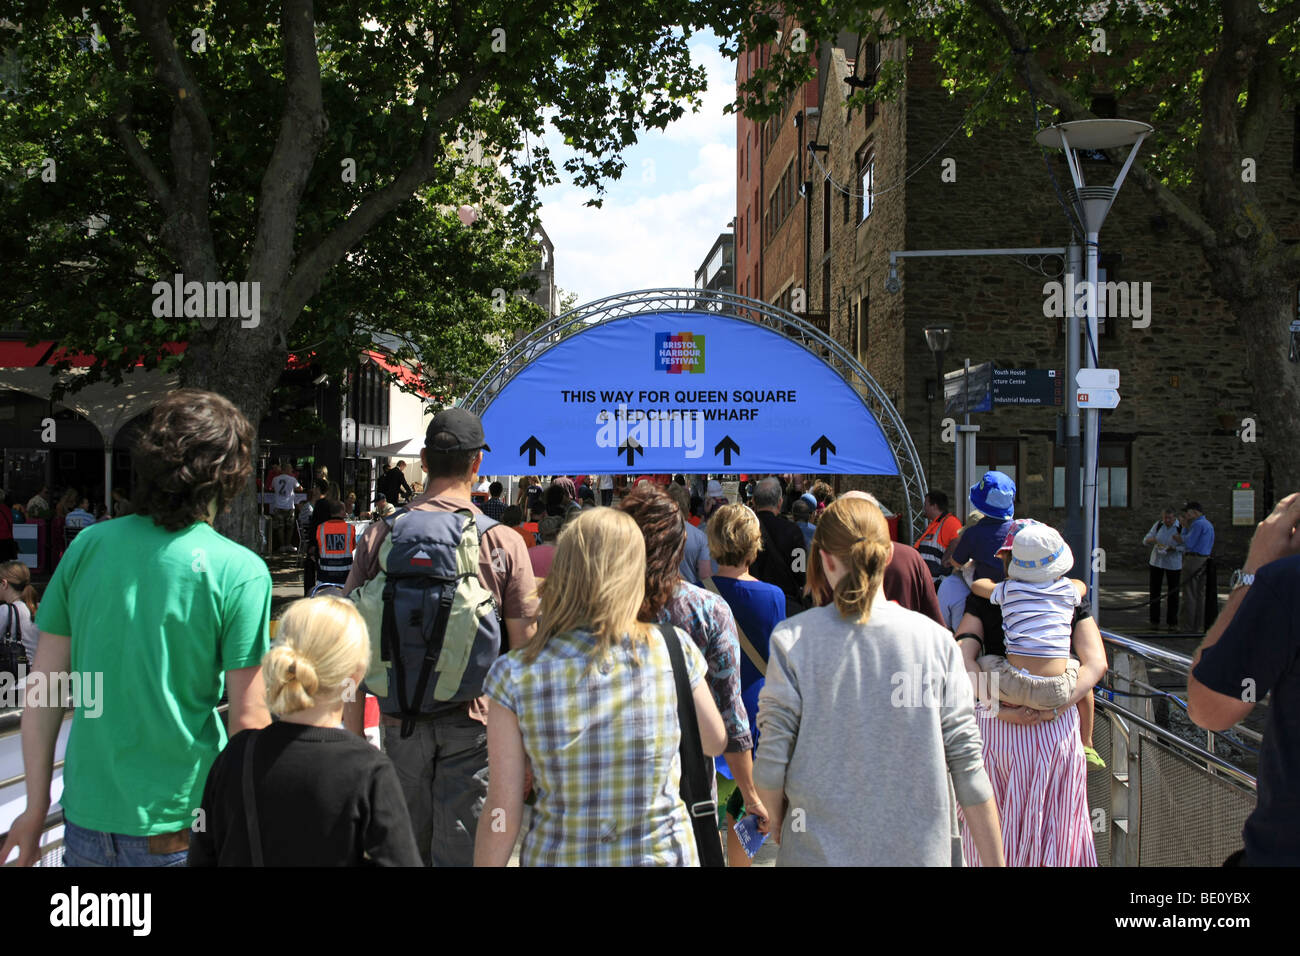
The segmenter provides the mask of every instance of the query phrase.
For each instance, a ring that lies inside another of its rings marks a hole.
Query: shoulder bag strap
[[[259,868],[264,866],[259,821],[256,804],[253,776],[253,761],[258,732],[252,731],[245,748],[242,771],[242,786],[248,836],[252,865]]]
[[[676,690],[678,718],[680,727],[681,795],[690,816],[702,866],[725,866],[720,839],[717,834],[716,807],[711,797],[711,789],[708,773],[712,766],[711,760],[706,764],[683,651],[679,639],[670,628],[656,624],[655,627],[666,645],[671,662]]]
[[[755,645],[750,641],[733,610],[733,618],[740,646],[752,665],[757,669],[761,676],[765,678],[767,663],[759,653]],[[703,580],[702,585],[715,594],[722,595],[711,577]]]
[[[6,643],[21,639],[21,626],[14,603],[6,603],[4,606],[7,612],[6,626],[3,635],[3,639]],[[16,621],[19,621],[18,632],[16,637],[14,633]]]

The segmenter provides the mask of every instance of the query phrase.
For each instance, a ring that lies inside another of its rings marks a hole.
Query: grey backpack
[[[502,650],[502,628],[494,597],[478,577],[482,535],[499,523],[465,509],[447,513],[404,509],[386,520],[390,528],[379,552],[380,573],[352,595],[369,626],[373,643],[377,640],[385,679],[367,674],[367,690],[378,698],[381,712],[402,717],[401,737],[409,737],[416,721],[452,712],[481,695],[487,672]]]

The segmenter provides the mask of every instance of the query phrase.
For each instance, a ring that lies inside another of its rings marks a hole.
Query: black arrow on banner
[[[538,452],[545,457],[546,451],[544,445],[534,436],[530,435],[529,439],[520,447],[519,451],[520,457],[527,451],[529,458],[528,464],[533,467],[536,463],[536,459]]]
[[[824,435],[823,435],[811,445],[810,453],[815,453],[820,452],[820,458],[819,463],[824,466],[827,462],[827,454],[828,450],[832,454],[836,454],[836,449],[833,443]]]
[[[739,455],[741,449],[730,436],[724,436],[722,440],[715,446],[714,452],[715,456],[721,452],[724,457],[724,464],[730,466],[732,454]]]
[[[634,438],[628,438],[617,450],[617,454],[621,455],[626,453],[626,462],[629,467],[634,463],[634,453],[644,455],[643,447]]]

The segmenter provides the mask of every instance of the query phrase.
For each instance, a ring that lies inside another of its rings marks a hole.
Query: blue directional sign
[[[481,474],[636,473],[801,472],[895,475],[898,467],[880,426],[857,392],[821,359],[773,330],[739,318],[701,313],[662,313],[619,318],[576,333],[536,357],[493,398],[481,415],[487,443]]]

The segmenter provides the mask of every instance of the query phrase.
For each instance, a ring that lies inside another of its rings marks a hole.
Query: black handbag
[[[716,804],[713,799],[710,775],[713,769],[713,762],[703,754],[698,724],[683,651],[677,636],[661,625],[655,625],[667,646],[673,670],[681,738],[680,750],[681,764],[681,795],[690,815],[701,865],[705,867],[725,867],[725,859],[718,831]]]
[[[7,619],[3,633],[0,637],[0,673],[8,673],[15,684],[24,676],[31,662],[27,660],[25,649],[21,639],[21,620],[13,603],[2,605],[7,613]]]

